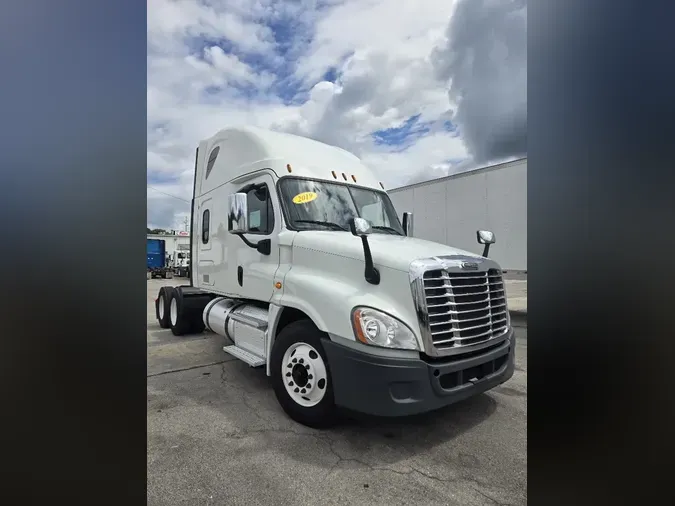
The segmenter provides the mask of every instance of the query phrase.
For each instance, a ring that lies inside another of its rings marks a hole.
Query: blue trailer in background
[[[165,240],[159,239],[147,239],[147,246],[146,250],[147,258],[147,265],[148,279],[156,277],[167,278],[173,277],[171,269],[167,266],[166,245]]]

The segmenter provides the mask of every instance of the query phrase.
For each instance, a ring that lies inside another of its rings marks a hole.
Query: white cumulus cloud
[[[498,143],[498,156],[508,156],[509,145],[519,147],[517,134],[507,135],[510,125],[522,126],[524,95],[518,93],[525,74],[518,30],[524,30],[509,4],[525,5],[523,0],[476,0],[488,14],[482,18],[465,5],[473,0],[297,0],[148,0],[148,227],[181,228],[189,210],[195,149],[200,140],[231,124],[250,124],[304,135],[346,148],[362,158],[389,188],[446,174],[490,157],[489,146]],[[501,126],[491,124],[482,139],[478,103],[491,107]],[[467,68],[467,50],[484,59],[486,66],[497,70],[482,72],[489,83]],[[472,29],[466,23],[476,23],[477,30],[486,30],[487,40],[480,44],[466,35]],[[518,69],[510,69],[508,59],[512,53],[518,54]]]

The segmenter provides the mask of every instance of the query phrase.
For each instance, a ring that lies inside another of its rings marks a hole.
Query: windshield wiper
[[[308,220],[295,220],[295,223],[303,223],[321,225],[326,226],[334,230],[348,231],[347,230],[347,229],[343,227],[336,223],[326,221]]]
[[[402,235],[399,230],[396,229],[391,227],[385,226],[371,226],[372,229],[381,230],[391,232],[395,234],[396,235]]]

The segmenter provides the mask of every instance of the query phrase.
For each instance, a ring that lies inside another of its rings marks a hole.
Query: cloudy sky
[[[182,228],[189,210],[195,149],[199,141],[228,125],[249,124],[305,135],[352,151],[371,167],[388,188],[399,186],[526,155],[527,106],[526,101],[526,34],[527,0],[148,0],[148,227]]]

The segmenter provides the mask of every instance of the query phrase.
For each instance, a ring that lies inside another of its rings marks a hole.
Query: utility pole
[[[190,231],[188,230],[189,226],[189,219],[186,215],[184,219],[185,230],[186,232]]]

